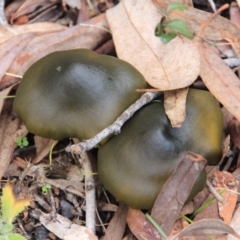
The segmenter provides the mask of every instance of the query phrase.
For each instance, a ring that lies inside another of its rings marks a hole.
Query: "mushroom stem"
[[[81,154],[91,149],[102,141],[103,139],[112,134],[116,134],[115,135],[119,134],[124,123],[133,116],[133,114],[143,106],[150,102],[161,94],[160,92],[148,92],[144,94],[134,103],[121,114],[114,123],[103,130],[93,137],[85,141],[83,141],[77,144],[74,144],[66,148],[66,151],[75,154]]]

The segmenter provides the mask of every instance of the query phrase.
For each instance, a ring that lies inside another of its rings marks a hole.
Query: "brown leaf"
[[[21,25],[5,26],[0,26],[0,43],[1,43],[17,35],[29,33],[31,32],[37,34],[35,33],[48,32],[55,32],[66,29],[68,28],[66,27],[56,23],[46,22],[40,22],[42,23],[37,23]]]
[[[231,21],[232,22],[240,29],[240,10],[236,2],[232,2],[230,6],[229,12]]]
[[[139,210],[134,210],[136,209],[129,208],[128,214],[127,217],[127,222],[129,227],[131,231],[137,239],[141,240],[144,239],[159,240],[163,240],[163,238],[158,232],[155,227],[151,224],[144,214]]]
[[[13,87],[8,87],[10,88],[7,88],[2,91],[0,91],[0,113],[1,113],[3,105],[4,105],[4,100],[7,99],[7,95],[8,95],[12,88]]]
[[[105,235],[102,240],[122,240],[125,231],[126,225],[126,219],[128,211],[128,207],[126,205],[122,204],[120,204],[120,205],[115,213],[113,217],[108,225],[107,232],[106,230]]]
[[[230,120],[228,124],[229,132],[231,139],[231,140],[238,149],[240,149],[240,122],[235,118],[234,118]]]
[[[183,89],[174,90],[170,91],[166,91],[164,94],[164,106],[166,114],[168,117],[171,123],[172,127],[176,127],[177,128],[181,127],[182,123],[184,122],[186,115],[186,100],[188,92],[188,88],[185,88]]]
[[[240,121],[240,96],[239,91],[240,87],[240,83],[239,79],[233,72],[213,50],[207,45],[203,44],[201,40],[195,40],[199,49],[201,56],[201,62],[200,75],[203,81],[207,87],[211,92],[226,108],[230,112]]]
[[[186,228],[184,229],[178,234],[172,237],[167,238],[167,240],[175,240],[179,238],[179,237],[188,236],[192,236],[212,234],[227,234],[227,233],[237,237],[239,239],[240,239],[240,235],[237,234],[232,227],[231,227],[222,221],[214,219],[204,219],[190,225]]]
[[[238,206],[235,212],[231,221],[230,225],[239,235],[240,233],[240,223],[239,225],[240,219],[240,206]],[[227,239],[228,240],[237,240],[237,238],[231,235],[229,235]]]
[[[56,221],[53,221],[51,214],[46,214],[42,212],[39,211],[40,213],[39,219],[42,224],[50,231],[52,232],[61,239],[68,240],[76,239],[93,240],[97,240],[97,237],[92,233],[91,233],[89,229],[83,226],[73,223],[68,219],[58,214],[55,216],[57,217]]]
[[[219,202],[218,203],[219,214],[223,219],[225,223],[229,224],[232,218],[233,212],[236,206],[238,194],[237,191],[238,181],[231,173],[224,171],[215,171],[213,174],[212,178],[214,178],[213,183],[214,181],[214,187],[218,190],[216,191],[221,191],[218,189],[227,189],[222,195],[222,197],[224,201],[223,203]]]
[[[13,151],[16,146],[15,140],[14,138],[15,134],[18,129],[20,125],[20,119],[13,114],[11,110],[11,100],[7,100],[9,101],[5,101],[4,107],[2,113],[1,111],[0,126],[0,178],[1,180],[3,176],[8,167],[13,155]]]
[[[88,22],[86,26],[78,25],[60,32],[54,33],[43,34],[34,38],[21,52],[16,58],[12,65],[7,71],[14,74],[23,75],[26,70],[27,70],[29,66],[42,57],[52,52],[62,50],[66,50],[80,48],[84,48],[93,49],[98,46],[100,42],[109,37],[109,33],[104,29],[108,27],[107,26],[104,13],[92,19]],[[18,81],[16,78],[8,76],[4,76],[0,84],[0,90]],[[1,66],[1,59],[0,64]]]
[[[34,160],[33,159],[33,163],[37,163],[43,159],[50,151],[50,150],[55,142],[56,144],[56,141],[51,139],[43,138],[38,136],[34,136],[34,140],[36,148],[36,156]]]
[[[32,39],[32,38],[36,36],[36,33],[26,33],[14,37],[0,44],[0,63],[1,67],[0,72],[0,81],[9,67],[10,67],[13,61],[19,54],[28,44]]]
[[[154,35],[154,31],[157,25],[160,21],[162,17],[153,4],[151,0],[141,0],[137,1],[131,0],[124,0],[115,7],[107,11],[107,18],[113,37],[118,57],[130,63],[138,69],[144,76],[147,82],[152,86],[161,90],[171,90],[185,87],[191,84],[198,77],[200,63],[198,49],[191,40],[183,37],[177,37],[168,44],[163,44],[159,38]],[[147,24],[142,23],[147,22]]]
[[[206,160],[201,156],[190,152],[186,152],[181,161],[176,168],[174,172],[165,184],[157,198],[152,209],[151,215],[160,226],[167,235],[171,232],[174,223],[177,219],[182,208],[187,199],[192,188],[196,180],[206,164]]]
[[[42,0],[26,0],[13,15],[10,20],[11,24],[12,23],[18,18],[23,15],[26,15],[42,7],[48,7],[50,5],[56,4],[56,1]]]

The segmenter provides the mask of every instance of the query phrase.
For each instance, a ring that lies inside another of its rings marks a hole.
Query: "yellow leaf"
[[[29,198],[22,199],[20,200],[16,198],[13,192],[12,185],[7,183],[3,189],[3,193],[1,198],[2,206],[2,218],[5,223],[12,223],[14,219],[18,214],[24,210],[24,208],[30,204],[31,199]]]

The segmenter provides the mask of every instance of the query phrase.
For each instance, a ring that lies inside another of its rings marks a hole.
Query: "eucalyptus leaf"
[[[173,10],[178,10],[183,11],[188,9],[186,5],[182,4],[183,3],[171,2],[173,3],[168,4],[167,11],[168,13]]]
[[[165,23],[165,26],[173,30],[178,33],[179,33],[188,38],[191,39],[194,37],[190,30],[189,29],[185,22],[179,19],[175,19],[169,22]]]
[[[160,38],[163,43],[166,44],[176,37],[178,35],[175,33],[169,32],[171,33],[166,33],[161,35]]]

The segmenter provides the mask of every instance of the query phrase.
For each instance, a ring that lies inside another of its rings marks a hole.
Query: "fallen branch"
[[[88,140],[80,142],[80,143],[72,145],[66,148],[66,151],[75,154],[80,154],[91,149],[98,144],[104,139],[108,136],[112,134],[116,135],[120,133],[121,129],[121,128],[126,121],[132,117],[135,112],[141,108],[141,107],[150,102],[155,98],[161,94],[158,92],[148,92],[144,94],[134,103],[118,117],[116,121],[111,125],[100,132],[92,138]]]
[[[94,235],[96,231],[96,214],[95,212],[97,207],[96,206],[96,194],[94,177],[93,172],[93,168],[91,162],[93,162],[91,158],[91,155],[87,152],[85,152],[81,154],[79,161],[84,171],[85,179],[85,192],[86,198],[85,196],[86,204],[86,226]]]

